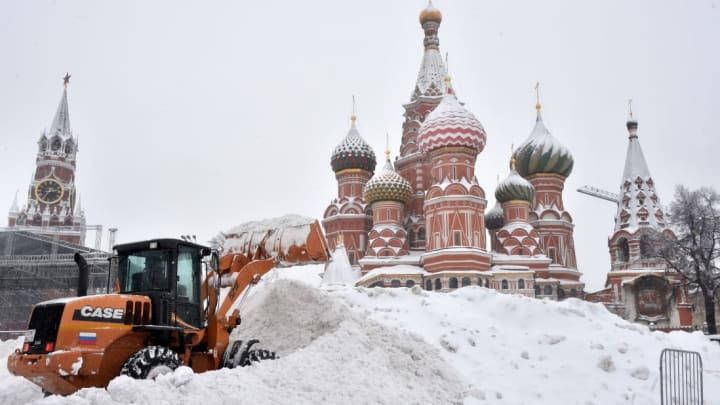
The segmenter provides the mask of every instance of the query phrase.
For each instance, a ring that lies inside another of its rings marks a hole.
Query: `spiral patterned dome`
[[[353,116],[351,129],[343,140],[334,150],[331,157],[331,166],[334,172],[338,172],[347,169],[361,169],[373,173],[376,167],[376,158],[374,152],[367,142],[360,136],[355,124],[355,116]]]
[[[539,173],[544,173],[557,174],[567,178],[572,171],[574,163],[572,155],[568,149],[563,145],[548,131],[543,122],[539,107],[538,108],[536,124],[527,140],[517,148],[513,155],[516,160],[516,167],[519,174],[524,177]]]
[[[382,171],[373,176],[365,185],[363,193],[363,198],[367,204],[371,204],[377,201],[397,201],[405,204],[410,201],[412,194],[412,189],[410,183],[397,173],[394,169],[388,157]]]
[[[474,149],[478,154],[484,149],[486,141],[486,134],[482,125],[475,116],[461,105],[452,91],[448,84],[449,91],[443,98],[440,104],[428,115],[418,131],[418,146],[423,153],[446,146],[459,146]]]
[[[486,228],[493,231],[502,228],[504,224],[504,215],[503,210],[499,202],[497,200],[496,203],[492,209],[485,213],[485,220]]]
[[[420,23],[422,24],[428,21],[433,21],[439,23],[442,21],[442,15],[440,11],[433,6],[432,1],[428,1],[428,5],[425,9],[420,12],[419,19]]]
[[[501,203],[514,200],[520,200],[529,202],[533,201],[535,194],[535,190],[531,183],[530,183],[518,174],[513,164],[511,164],[511,170],[507,178],[498,185],[495,194],[496,200]]]

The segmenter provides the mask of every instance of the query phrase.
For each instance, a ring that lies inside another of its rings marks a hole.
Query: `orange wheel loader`
[[[12,374],[25,377],[41,387],[46,393],[67,395],[86,387],[104,387],[117,375],[127,375],[136,378],[152,378],[186,364],[196,372],[247,365],[255,361],[275,358],[274,352],[253,347],[258,340],[230,342],[230,334],[240,323],[239,310],[233,308],[239,297],[269,271],[277,266],[304,263],[326,263],[329,257],[327,245],[318,221],[302,225],[270,229],[264,233],[254,232],[254,243],[237,244],[222,257],[209,248],[185,240],[161,239],[116,245],[107,281],[115,280],[115,292],[101,295],[82,296],[47,301],[36,304],[31,313],[23,347],[8,357],[7,366]],[[84,259],[76,255],[81,275],[77,295],[82,295]]]

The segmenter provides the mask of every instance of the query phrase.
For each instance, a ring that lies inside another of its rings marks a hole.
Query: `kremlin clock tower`
[[[66,74],[64,78],[64,87],[60,102],[49,130],[42,133],[38,141],[35,170],[27,191],[27,202],[21,209],[17,204],[17,195],[10,210],[8,218],[8,227],[26,231],[83,246],[85,237],[86,221],[78,200],[75,182],[76,160],[78,150],[78,142],[72,131],[70,124],[67,91],[70,75]]]

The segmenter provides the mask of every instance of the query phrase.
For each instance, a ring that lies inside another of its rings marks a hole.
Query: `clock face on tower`
[[[64,193],[64,189],[62,185],[57,181],[53,179],[47,179],[38,183],[35,187],[35,194],[37,199],[41,202],[47,204],[52,204],[57,202],[61,200]]]

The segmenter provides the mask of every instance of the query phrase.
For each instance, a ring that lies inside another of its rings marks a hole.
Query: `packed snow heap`
[[[625,321],[607,311],[603,306],[574,299],[558,302],[508,295],[480,287],[465,287],[449,293],[426,292],[418,287],[392,289],[336,287],[330,290],[321,287],[322,264],[301,267],[275,270],[253,290],[241,309],[245,317],[235,339],[259,338],[263,347],[277,351],[280,358],[246,367],[195,374],[187,366],[153,380],[134,380],[124,376],[114,378],[106,389],[85,389],[67,397],[44,397],[39,387],[23,379],[9,375],[5,368],[0,369],[0,404],[118,404],[141,403],[174,404],[350,404],[359,403],[382,404],[415,403],[452,404],[523,404],[527,403],[608,404],[659,404],[659,354],[666,347],[700,352],[703,361],[706,399],[720,398],[720,347],[700,333],[660,333]],[[21,345],[21,339],[0,343],[2,357]]]

